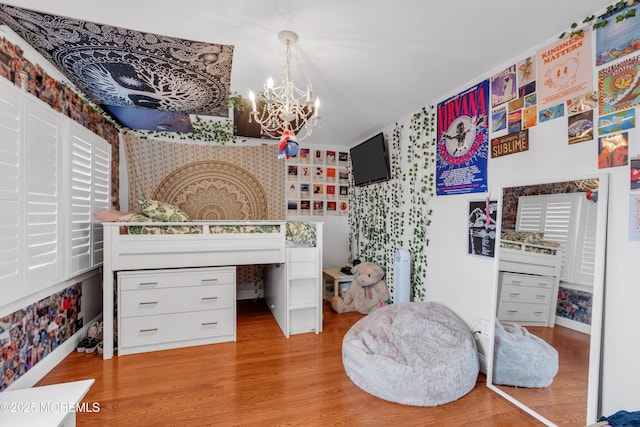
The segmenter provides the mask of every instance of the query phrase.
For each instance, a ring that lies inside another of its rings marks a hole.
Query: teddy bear
[[[343,297],[336,295],[331,299],[331,305],[334,310],[339,313],[354,311],[364,314],[368,314],[387,302],[390,297],[387,286],[383,278],[385,274],[383,268],[374,263],[368,262],[363,262],[352,267],[351,271],[354,276],[351,284],[347,289]]]

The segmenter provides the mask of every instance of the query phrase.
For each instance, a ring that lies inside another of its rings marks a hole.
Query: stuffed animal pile
[[[383,269],[375,263],[367,262],[363,262],[353,267],[351,271],[354,276],[352,283],[348,288],[343,297],[336,295],[332,298],[331,303],[332,307],[336,312],[340,313],[356,311],[362,314],[367,314],[375,310],[380,306],[386,304],[390,297],[387,286],[383,278],[385,273]]]

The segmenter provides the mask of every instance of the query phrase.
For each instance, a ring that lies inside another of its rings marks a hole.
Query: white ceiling
[[[292,49],[292,67],[297,85],[304,88],[308,77],[321,101],[321,124],[305,142],[350,147],[422,107],[439,101],[514,60],[522,57],[567,29],[571,24],[604,9],[612,1],[594,0],[375,0],[181,0],[115,0],[103,1],[73,0],[3,0],[7,4],[99,23],[198,41],[235,45],[230,91],[246,96],[251,88],[258,92],[268,75],[278,82],[285,59],[285,49],[276,36],[280,30],[290,29],[299,33],[300,39]]]

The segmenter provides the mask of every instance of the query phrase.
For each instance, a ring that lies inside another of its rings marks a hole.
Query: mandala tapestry
[[[232,147],[170,142],[141,138],[130,132],[123,135],[128,170],[129,192],[129,208],[136,207],[138,199],[151,198],[176,205],[194,219],[213,220],[282,220],[286,219],[285,206],[285,163],[278,159],[278,150],[275,144],[258,146]]]
[[[105,106],[124,106],[156,110],[227,117],[229,110],[226,100],[228,96],[234,46],[192,41],[89,22],[0,4],[0,19],[56,66],[75,84],[98,104]]]

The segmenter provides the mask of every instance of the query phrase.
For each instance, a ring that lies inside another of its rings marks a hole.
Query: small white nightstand
[[[329,268],[323,269],[323,276],[325,283],[328,281],[332,282],[332,287],[331,292],[325,290],[325,299],[330,301],[332,296],[334,293],[339,296],[342,296],[344,291],[346,290],[351,283],[353,279],[353,274],[346,274],[342,273],[340,267],[335,267],[333,268]]]

